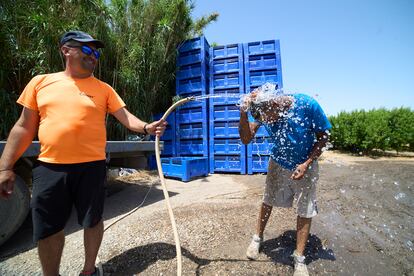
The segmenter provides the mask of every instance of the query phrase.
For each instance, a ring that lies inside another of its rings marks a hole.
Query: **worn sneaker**
[[[296,249],[291,256],[293,257],[294,261],[294,271],[293,276],[309,276],[309,273],[307,267],[305,263],[305,256],[300,256],[302,255],[297,254]]]
[[[261,239],[257,234],[253,235],[252,240],[247,250],[246,255],[248,259],[255,260],[258,258],[259,254],[260,246],[263,240],[262,237]]]

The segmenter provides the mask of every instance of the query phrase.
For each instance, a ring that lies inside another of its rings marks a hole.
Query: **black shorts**
[[[106,167],[105,160],[91,162],[72,164],[54,164],[42,162],[33,170],[33,187],[31,203],[33,224],[33,234],[34,242],[54,234],[64,229],[66,223],[70,216],[73,204],[77,211],[78,219],[78,223],[85,228],[95,226],[102,218],[104,202],[104,188],[106,177]]]

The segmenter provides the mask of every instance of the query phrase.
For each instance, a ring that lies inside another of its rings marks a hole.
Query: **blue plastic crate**
[[[247,172],[248,174],[259,173],[267,173],[269,159],[270,157],[266,155],[255,155],[251,157],[248,157],[247,160]]]
[[[278,63],[276,54],[267,54],[265,55],[256,55],[247,57],[245,61],[246,70],[251,70],[249,71],[258,70],[262,70],[277,69],[277,67]]]
[[[240,139],[232,138],[234,139],[211,139],[209,143],[210,145],[210,156],[219,155],[240,155],[244,156],[246,151],[246,145],[243,144]]]
[[[224,46],[217,46],[210,48],[210,55],[211,59],[221,59],[235,57],[241,56],[243,53],[243,46],[240,42],[239,44],[232,44]]]
[[[271,142],[273,140],[270,138],[254,138],[247,146],[247,156],[249,157],[255,155],[270,155],[271,153],[270,149],[275,144]]]
[[[169,115],[166,119],[167,122],[169,126],[174,127],[175,125],[175,111],[174,111],[169,114]],[[153,116],[153,120],[155,121],[161,119],[164,114],[165,113],[161,113],[157,114],[154,114]]]
[[[263,55],[269,53],[273,53],[280,54],[280,41],[278,40],[269,40],[265,41],[251,42],[243,44],[245,58],[246,56],[255,55]]]
[[[246,86],[252,87],[256,87],[262,85],[267,82],[276,83],[279,85],[278,81],[279,79],[277,70],[267,70],[265,71],[257,71],[249,72],[249,74],[246,73]]]
[[[199,50],[195,50],[187,52],[186,52],[177,56],[177,66],[181,66],[193,64],[200,63],[206,59],[205,54]]]
[[[176,148],[175,148],[177,132],[176,131],[176,126],[175,119],[176,115],[174,110],[167,118],[166,120],[168,124],[165,131],[163,136],[161,136],[160,140],[165,142],[164,143],[164,150],[162,151],[162,155],[175,156],[176,154]],[[157,114],[153,115],[153,121],[161,119],[164,114],[165,113],[159,113],[161,114]],[[155,136],[151,136],[151,140],[155,140]]]
[[[242,75],[238,73],[230,73],[228,74],[217,74],[212,76],[212,78],[211,85],[213,89],[217,89],[234,88],[243,87],[244,82],[243,75]]]
[[[197,78],[178,80],[177,79],[177,84],[176,91],[178,95],[191,94],[195,92],[202,91],[206,91],[206,84],[201,77],[197,77]]]
[[[237,104],[239,101],[242,94],[244,94],[244,89],[239,87],[237,88],[221,89],[217,89],[215,90],[211,88],[210,89],[210,95],[215,95],[209,99],[210,103],[210,109],[215,105],[226,105]]]
[[[170,158],[161,158],[162,168],[164,176],[178,178],[185,182],[189,181],[193,178],[199,176],[208,176],[208,157],[172,157]]]
[[[163,141],[164,143],[164,147],[162,151],[161,152],[161,156],[175,156],[176,154],[175,143],[174,143],[171,141]]]
[[[201,36],[191,39],[187,40],[182,43],[177,47],[179,54],[190,51],[199,49],[203,51],[209,51],[210,46],[205,36]]]
[[[218,172],[231,172],[235,173],[246,174],[246,160],[244,156],[237,155],[239,156],[214,156],[214,158],[210,158],[211,162],[210,167],[213,167],[209,170],[211,171]]]
[[[160,140],[163,141],[170,141],[174,139],[175,133],[175,129],[174,129],[169,125],[168,124],[164,132],[163,136],[161,136]]]
[[[205,137],[207,137],[207,126],[201,122],[197,123],[195,123],[181,124],[177,125],[178,131],[177,141],[183,139],[197,139]]]
[[[177,149],[181,157],[182,156],[193,156],[195,155],[208,156],[208,143],[206,137],[205,139],[189,140],[180,140]]]
[[[240,111],[239,107],[234,104],[232,105],[220,105],[212,106],[210,110],[211,114],[210,119],[210,121],[218,122],[219,121],[239,121],[240,117]]]
[[[191,78],[200,77],[203,73],[202,65],[201,63],[197,63],[197,64],[186,65],[178,67],[177,69],[176,78],[179,79],[187,79]]]
[[[207,111],[206,107],[197,107],[193,108],[181,108],[177,110],[177,114],[176,121],[177,124],[191,123],[196,122],[206,122],[207,118]]]
[[[282,73],[280,45],[279,40],[270,40],[268,41],[262,41],[246,43],[243,45],[244,53],[245,77],[245,89],[246,93],[251,92],[256,87],[268,82],[277,83],[279,88],[283,87]]]
[[[210,138],[214,138],[212,139],[219,138],[240,138],[238,129],[239,123],[238,121],[234,121],[232,122],[212,122],[210,125]]]
[[[213,60],[210,62],[210,67],[212,71],[213,74],[229,73],[238,72],[243,69],[244,63],[243,64],[243,59],[238,57],[234,57],[234,58],[225,59]]]
[[[152,154],[147,157],[147,165],[149,170],[158,170],[158,168],[157,166],[155,154]],[[161,155],[161,158],[170,158],[173,156],[165,155]]]

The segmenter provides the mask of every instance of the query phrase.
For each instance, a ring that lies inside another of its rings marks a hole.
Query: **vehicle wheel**
[[[17,231],[26,218],[29,211],[30,199],[30,193],[28,188],[26,184],[20,176],[16,175],[13,193],[9,199],[0,199],[0,245],[4,243],[9,238]]]

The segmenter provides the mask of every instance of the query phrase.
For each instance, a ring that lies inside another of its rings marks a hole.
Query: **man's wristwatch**
[[[148,134],[148,133],[146,128],[148,124],[149,123],[146,123],[143,128],[145,136],[146,135]]]

